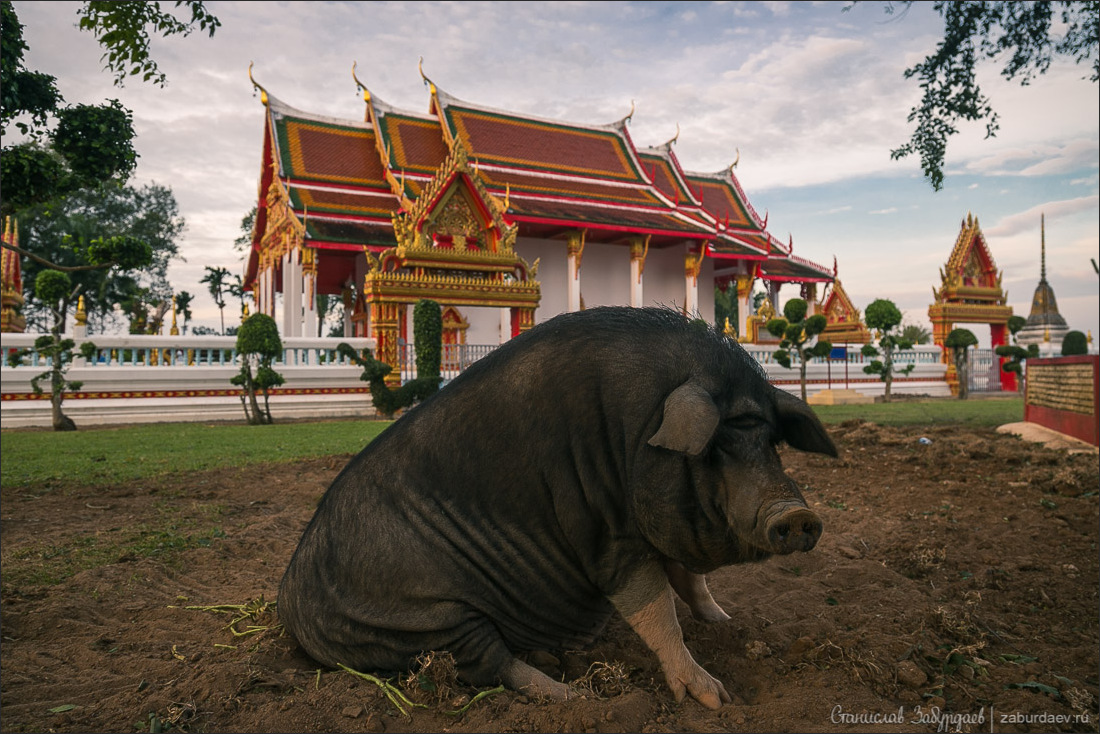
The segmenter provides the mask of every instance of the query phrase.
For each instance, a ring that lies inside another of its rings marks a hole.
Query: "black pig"
[[[503,684],[558,699],[571,690],[516,658],[520,650],[578,648],[593,641],[616,609],[656,654],[677,701],[688,693],[711,709],[731,700],[723,686],[696,663],[684,645],[671,592],[673,588],[699,619],[729,619],[709,594],[703,574],[720,567],[813,548],[823,527],[782,468],[775,446],[784,440],[795,448],[836,456],[835,446],[806,404],[769,384],[755,361],[726,336],[670,310],[608,307],[561,315],[506,343],[387,429],[343,469],[321,500],[282,579],[278,600],[280,619],[309,655],[323,664],[366,670],[406,670],[420,652],[445,649],[455,656],[460,676],[471,685]]]

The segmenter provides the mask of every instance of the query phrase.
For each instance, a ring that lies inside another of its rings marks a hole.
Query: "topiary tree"
[[[1074,330],[1067,333],[1064,338],[1061,349],[1062,356],[1066,356],[1083,355],[1088,354],[1088,341],[1086,335],[1082,332]]]
[[[1026,326],[1027,320],[1023,317],[1015,315],[1008,318],[1007,327],[1012,336],[1013,344],[997,346],[994,351],[999,356],[1009,358],[1002,365],[1002,371],[1017,374],[1017,389],[1021,394],[1024,390],[1024,376],[1023,365],[1026,359],[1039,356],[1039,348],[1037,344],[1030,345],[1026,348],[1019,346],[1017,339],[1017,333]]]
[[[944,346],[952,350],[958,379],[958,399],[967,399],[969,392],[969,353],[968,348],[978,344],[978,339],[970,330],[963,328],[955,328],[947,335]]]
[[[441,381],[442,333],[442,309],[437,302],[421,298],[414,307],[413,317],[414,325],[414,344],[418,380],[425,380],[426,386],[434,382],[435,387],[429,393],[437,389]]]
[[[345,343],[338,344],[338,353],[363,369],[360,379],[369,383],[374,407],[378,413],[388,418],[405,408],[425,399],[437,391],[442,380],[440,373],[442,346],[442,322],[441,309],[438,303],[427,299],[421,299],[414,308],[414,331],[417,371],[417,378],[391,390],[385,383],[385,377],[392,371],[392,367],[374,358],[370,350],[364,350],[362,355],[357,354],[351,346]]]
[[[893,302],[887,299],[876,299],[865,309],[865,320],[868,327],[878,332],[878,348],[871,344],[865,344],[860,352],[866,357],[882,357],[882,359],[875,359],[863,369],[866,374],[878,374],[885,384],[884,399],[887,403],[890,399],[892,383],[895,372],[908,375],[916,365],[910,364],[903,368],[895,367],[893,359],[895,350],[912,348],[912,342],[899,335],[895,335],[890,332],[902,322],[902,314]]]
[[[799,297],[788,301],[785,305],[783,311],[785,318],[775,318],[768,321],[765,327],[772,335],[781,338],[779,348],[773,355],[777,362],[786,368],[791,369],[792,356],[797,356],[800,370],[801,396],[804,402],[807,398],[806,381],[806,365],[810,358],[828,356],[832,346],[828,341],[818,340],[811,348],[806,345],[825,330],[828,321],[825,316],[818,314],[807,317],[808,303]]]
[[[68,274],[58,270],[47,269],[39,272],[35,280],[35,297],[52,311],[53,321],[50,332],[37,338],[34,344],[34,350],[48,361],[50,368],[30,380],[35,394],[43,394],[40,382],[48,377],[51,390],[51,408],[52,426],[55,431],[76,431],[76,424],[61,411],[66,390],[79,390],[83,382],[67,380],[65,374],[71,365],[74,354],[75,340],[60,336],[64,328],[65,315],[62,304],[75,299],[79,293],[80,287],[74,288]],[[8,364],[14,367],[23,364],[32,350],[20,349],[8,354]],[[92,342],[84,342],[80,347],[79,353],[87,359],[92,357],[96,347]]]
[[[285,383],[284,377],[272,368],[272,362],[282,354],[283,347],[274,318],[262,313],[255,313],[244,320],[237,333],[236,348],[242,363],[240,372],[231,379],[231,383],[244,388],[240,399],[249,425],[269,424],[273,422],[269,408],[269,390]],[[263,406],[261,410],[257,398],[257,390],[263,393]]]

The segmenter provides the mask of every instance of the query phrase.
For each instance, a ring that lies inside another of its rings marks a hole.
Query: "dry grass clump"
[[[618,662],[613,663],[598,661],[591,664],[586,673],[570,684],[583,695],[602,699],[623,694],[634,688],[629,681],[629,675],[625,665]]]
[[[430,701],[439,702],[448,701],[458,696],[457,666],[453,655],[449,652],[431,651],[418,655],[412,669],[402,682],[402,687],[411,698],[422,703]]]

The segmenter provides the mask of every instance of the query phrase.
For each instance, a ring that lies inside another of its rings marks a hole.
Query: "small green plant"
[[[945,346],[952,350],[958,381],[958,398],[964,400],[968,398],[969,388],[969,347],[978,345],[978,339],[970,330],[963,328],[956,328],[949,333],[945,341]]]
[[[39,336],[34,343],[34,350],[48,361],[50,368],[31,379],[31,385],[35,394],[42,394],[41,380],[49,379],[52,423],[54,431],[76,431],[76,423],[62,412],[62,406],[66,390],[80,390],[83,382],[68,380],[65,375],[71,365],[74,356],[75,340],[61,337],[65,319],[62,303],[74,301],[79,293],[79,286],[74,288],[70,277],[65,272],[44,268],[35,279],[35,297],[52,312],[53,323],[49,334]],[[20,349],[9,353],[7,359],[9,365],[14,367],[22,364],[32,350]],[[86,359],[91,358],[96,348],[92,342],[84,342],[80,347],[79,353]]]
[[[262,313],[256,313],[248,317],[241,325],[237,335],[237,351],[241,359],[241,371],[231,379],[232,384],[242,387],[241,401],[249,425],[272,424],[269,406],[269,390],[285,383],[284,377],[272,368],[272,362],[282,354],[282,344],[274,318]],[[263,393],[263,408],[258,405],[257,390]]]
[[[901,324],[902,314],[893,302],[887,299],[876,299],[865,309],[865,319],[868,327],[878,332],[878,348],[872,344],[865,344],[861,351],[865,357],[883,357],[875,360],[863,368],[866,374],[878,374],[885,384],[884,393],[884,401],[889,402],[891,395],[891,388],[895,373],[907,375],[916,367],[912,363],[903,368],[896,368],[893,359],[895,351],[899,349],[912,349],[912,342],[902,336],[891,333],[893,329]]]
[[[1067,333],[1064,338],[1061,349],[1062,356],[1067,356],[1084,355],[1088,353],[1088,341],[1086,336],[1083,332],[1074,330]]]
[[[825,330],[828,321],[824,315],[818,314],[807,317],[808,303],[799,297],[788,301],[783,308],[784,318],[775,318],[768,321],[765,327],[772,335],[781,338],[779,348],[773,355],[777,362],[784,367],[790,369],[793,355],[798,358],[800,371],[801,397],[805,401],[807,397],[806,380],[806,365],[810,358],[828,356],[832,345],[827,341],[819,340],[812,346],[806,345]]]

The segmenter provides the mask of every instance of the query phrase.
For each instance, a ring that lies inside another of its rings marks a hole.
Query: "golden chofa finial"
[[[261,95],[261,101],[264,106],[267,106],[269,102],[269,95],[262,85],[259,84],[254,78],[252,74],[253,62],[250,61],[248,72],[249,78],[255,90],[259,91]]]
[[[622,117],[621,123],[624,124],[632,121],[632,118],[635,112],[635,102],[632,98],[630,112],[623,119]]]
[[[437,92],[436,87],[432,81],[428,78],[426,76],[423,71],[423,57],[421,56],[418,63],[418,70],[425,84],[429,85],[430,93],[434,96]]]
[[[363,94],[363,101],[369,103],[371,100],[371,96],[369,91],[365,84],[364,84],[356,77],[357,62],[353,62],[352,72],[352,76],[357,86],[357,90],[362,90]]]
[[[676,124],[676,132],[674,136],[665,143],[663,147],[671,147],[675,143],[676,143],[680,134],[680,127],[678,121]]]
[[[736,156],[734,162],[729,166],[728,170],[731,175],[739,163],[740,157],[740,153],[739,148],[735,148]]]

